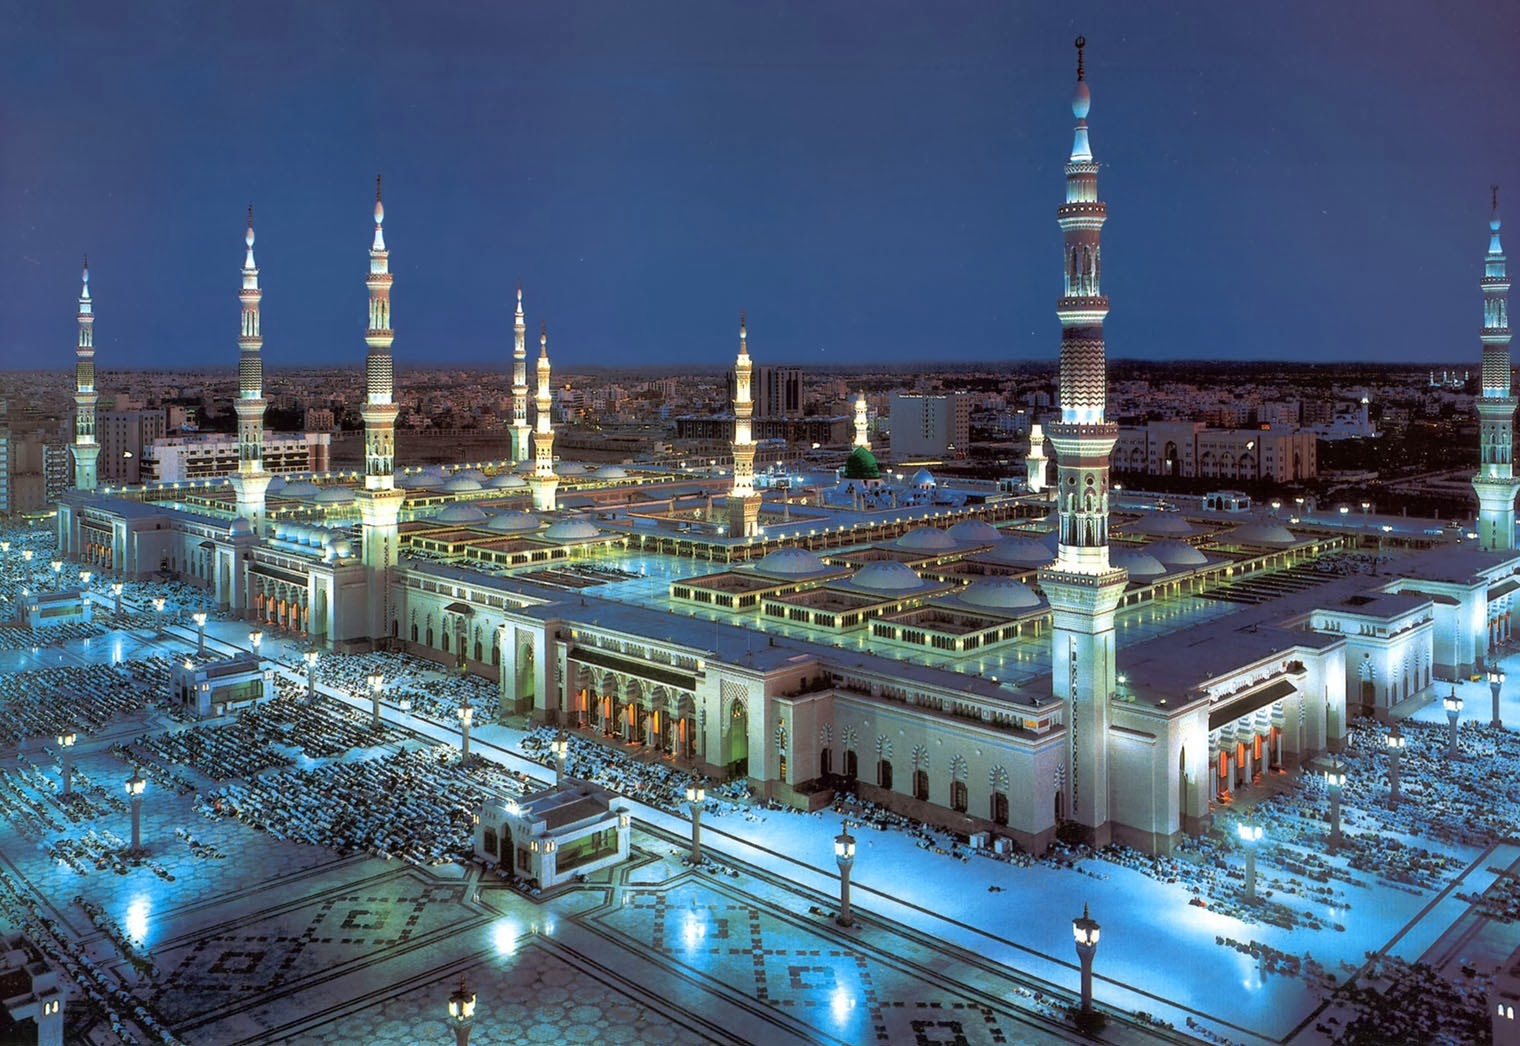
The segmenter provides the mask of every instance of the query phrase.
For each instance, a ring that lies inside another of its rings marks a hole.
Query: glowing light
[[[125,928],[129,936],[139,944],[145,943],[151,906],[149,899],[143,895],[139,895],[130,902],[125,918]]]
[[[837,1023],[844,1023],[853,1012],[856,1006],[856,999],[841,986],[832,993],[830,1003],[832,1015]]]
[[[497,922],[493,930],[493,943],[498,953],[504,957],[514,957],[517,953],[521,934],[521,930],[516,920],[508,918]]]

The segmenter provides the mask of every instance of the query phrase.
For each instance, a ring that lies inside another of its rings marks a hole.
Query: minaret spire
[[[531,454],[530,430],[528,420],[528,389],[526,363],[525,338],[526,327],[524,317],[522,285],[519,281],[514,323],[513,382],[513,416],[510,447],[510,457],[515,464],[528,460]]]
[[[536,429],[533,439],[535,469],[529,481],[535,511],[553,511],[556,507],[556,491],[559,479],[554,470],[553,455],[554,434],[552,426],[552,401],[550,381],[551,376],[546,323],[541,322],[540,353],[537,364]]]
[[[398,408],[394,401],[390,291],[393,278],[388,265],[388,253],[383,234],[384,211],[381,179],[377,174],[374,210],[374,230],[366,285],[369,293],[366,374],[366,395],[360,411],[365,430],[365,486],[355,494],[360,513],[363,561],[368,570],[370,622],[369,638],[379,640],[400,626],[392,617],[391,573],[398,559],[397,523],[406,492],[394,486],[395,439],[394,430]]]
[[[82,271],[82,282],[77,311],[78,334],[76,348],[75,439],[71,449],[74,459],[74,486],[81,490],[94,490],[97,485],[97,468],[100,449],[96,437],[96,406],[98,399],[95,387],[95,371],[93,337],[93,305],[90,291],[88,258],[85,254]]]
[[[858,391],[854,407],[854,446],[869,450],[871,445],[867,435],[868,425],[868,406],[863,389]]]
[[[749,537],[757,534],[760,497],[755,491],[754,473],[755,445],[752,436],[753,403],[751,394],[752,362],[748,349],[745,313],[740,311],[739,348],[735,366],[734,433],[732,446],[733,468],[732,488],[727,498],[728,535],[732,537]]]
[[[1481,391],[1475,402],[1480,421],[1480,468],[1472,481],[1479,500],[1479,543],[1483,549],[1506,550],[1515,549],[1515,501],[1520,485],[1513,472],[1514,417],[1518,400],[1512,395],[1509,346],[1511,339],[1507,301],[1509,286],[1507,263],[1500,239],[1501,220],[1497,202],[1498,185],[1491,186],[1490,241],[1480,285],[1484,299],[1484,315],[1481,333]]]
[[[1078,73],[1071,107],[1076,123],[1073,149],[1066,167],[1065,203],[1057,209],[1064,242],[1063,292],[1056,305],[1061,327],[1059,420],[1047,429],[1058,460],[1056,503],[1059,530],[1056,562],[1041,571],[1038,578],[1052,609],[1053,694],[1067,703],[1070,760],[1065,784],[1068,814],[1098,846],[1111,839],[1108,778],[1109,699],[1116,689],[1114,617],[1128,578],[1125,570],[1110,565],[1108,542],[1109,459],[1118,434],[1117,425],[1106,420],[1106,362],[1103,325],[1109,304],[1101,289],[1100,233],[1106,219],[1106,206],[1098,197],[1097,172],[1088,137],[1087,120],[1091,99],[1083,65],[1084,37],[1077,37]]]
[[[239,338],[239,388],[234,405],[238,426],[238,468],[231,480],[236,499],[238,516],[247,520],[256,535],[263,535],[265,515],[265,493],[272,477],[264,471],[262,458],[266,401],[263,395],[262,342],[260,319],[260,304],[262,295],[254,253],[255,236],[252,204],[249,204],[245,240],[246,250],[239,296],[241,310]]]

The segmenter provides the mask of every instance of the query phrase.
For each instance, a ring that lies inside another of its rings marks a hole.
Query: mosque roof
[[[453,503],[433,514],[432,519],[439,522],[460,523],[471,523],[483,521],[487,519],[486,513],[477,506],[459,503]]]
[[[598,537],[601,532],[595,525],[585,520],[577,519],[569,519],[556,522],[543,531],[542,537],[550,540],[563,542],[588,540]]]
[[[847,458],[843,467],[842,476],[846,479],[880,479],[881,471],[876,459],[869,449],[864,447],[856,447]]]
[[[1155,536],[1178,537],[1190,535],[1195,532],[1195,528],[1185,519],[1177,513],[1155,511],[1147,513],[1137,520],[1124,526],[1125,532]]]
[[[764,574],[783,577],[798,577],[830,572],[836,569],[823,561],[814,553],[803,548],[789,547],[776,550],[767,554],[753,565],[754,571]]]
[[[1153,543],[1145,547],[1145,551],[1165,565],[1172,568],[1187,568],[1205,565],[1208,561],[1206,556],[1196,548],[1181,541],[1171,539]]]
[[[1001,610],[1019,610],[1041,606],[1040,597],[1028,586],[1011,578],[1003,577],[988,577],[972,583],[957,595],[961,603],[981,608]]]
[[[537,530],[541,525],[540,519],[532,514],[524,511],[506,511],[491,517],[486,524],[487,529],[500,532],[523,532]]]
[[[344,504],[352,502],[355,497],[353,490],[343,486],[331,486],[323,489],[317,494],[315,500],[322,504]]]
[[[894,560],[878,560],[867,564],[855,573],[850,580],[852,587],[879,592],[899,592],[922,588],[924,583],[917,573],[904,564]]]
[[[997,528],[982,520],[968,519],[957,523],[948,528],[947,534],[958,542],[979,544],[1000,541],[1003,536]]]
[[[959,546],[955,539],[945,532],[929,525],[912,529],[898,538],[892,543],[898,548],[927,551],[953,550]]]
[[[447,492],[469,492],[484,489],[482,484],[479,480],[460,474],[446,481],[443,485],[442,489]]]
[[[1298,540],[1290,531],[1278,524],[1263,521],[1247,524],[1238,528],[1229,535],[1230,539],[1251,545],[1292,545]]]

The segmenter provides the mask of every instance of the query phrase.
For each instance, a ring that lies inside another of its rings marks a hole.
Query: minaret
[[[755,491],[754,474],[755,445],[752,436],[753,403],[751,396],[752,361],[747,349],[747,332],[744,315],[740,312],[740,343],[735,367],[734,432],[732,447],[733,465],[732,489],[727,497],[728,536],[749,537],[756,534],[761,497]]]
[[[541,349],[537,364],[536,429],[533,437],[535,470],[529,480],[534,511],[554,511],[556,507],[556,489],[560,480],[554,470],[553,448],[554,440],[551,411],[550,364],[548,353],[546,323],[541,328]]]
[[[854,446],[869,450],[871,445],[867,435],[868,421],[867,417],[868,407],[863,390],[860,390],[854,406],[854,427],[855,431]]]
[[[249,521],[255,535],[264,536],[265,494],[272,477],[264,471],[262,459],[264,417],[266,402],[263,396],[260,315],[261,292],[253,249],[255,237],[251,204],[245,236],[246,251],[239,297],[241,305],[239,344],[239,392],[234,405],[238,427],[238,468],[230,480],[236,497],[238,517]]]
[[[88,257],[83,264],[82,287],[78,301],[78,339],[76,349],[75,440],[71,448],[74,457],[75,487],[81,490],[94,490],[97,485],[97,462],[100,450],[96,437],[96,406],[95,373],[93,339],[93,314],[89,283]]]
[[[1052,608],[1052,679],[1054,696],[1067,702],[1070,759],[1066,782],[1066,816],[1080,826],[1095,846],[1110,842],[1108,762],[1109,702],[1116,689],[1114,616],[1128,579],[1125,570],[1110,565],[1108,543],[1109,456],[1118,436],[1118,426],[1105,420],[1106,363],[1102,324],[1109,308],[1100,286],[1100,234],[1107,208],[1098,198],[1096,165],[1089,145],[1087,124],[1090,96],[1083,69],[1084,37],[1077,37],[1077,84],[1071,107],[1076,118],[1074,144],[1066,170],[1066,202],[1057,210],[1064,241],[1064,292],[1056,307],[1062,330],[1060,361],[1060,420],[1048,428],[1058,463],[1056,501],[1059,524],[1057,560],[1039,572],[1039,583]]]
[[[1481,392],[1475,401],[1480,420],[1480,469],[1472,480],[1480,504],[1478,526],[1480,547],[1489,550],[1515,549],[1515,498],[1520,485],[1513,472],[1513,428],[1517,401],[1511,392],[1509,344],[1511,337],[1507,311],[1508,278],[1500,238],[1501,221],[1497,205],[1497,186],[1492,186],[1491,236],[1481,286],[1484,298],[1484,318],[1481,333]]]
[[[380,179],[377,175],[374,215],[375,225],[367,284],[369,295],[369,316],[365,339],[367,346],[366,397],[360,411],[365,429],[365,487],[355,493],[361,519],[362,557],[369,574],[370,638],[377,639],[389,635],[391,614],[390,576],[398,557],[397,523],[405,492],[394,487],[394,427],[398,408],[394,402],[390,292],[392,280],[383,233],[384,212]]]
[[[1042,493],[1046,488],[1046,471],[1047,459],[1044,451],[1045,437],[1039,422],[1034,422],[1031,427],[1030,436],[1030,447],[1026,460],[1026,472],[1027,488],[1030,493]]]
[[[530,431],[528,420],[528,392],[525,345],[525,326],[521,284],[518,288],[514,328],[513,381],[513,419],[511,431],[510,458],[515,464],[528,460],[531,454]]]

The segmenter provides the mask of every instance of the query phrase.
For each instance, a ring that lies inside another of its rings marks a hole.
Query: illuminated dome
[[[628,474],[626,470],[620,466],[614,465],[606,465],[596,470],[594,478],[601,480],[619,480],[628,478]]]
[[[283,491],[283,496],[295,498],[315,496],[320,492],[319,488],[309,480],[298,480],[293,482],[288,482]]]
[[[1184,568],[1204,565],[1208,562],[1206,557],[1197,549],[1187,543],[1175,540],[1165,540],[1147,546],[1146,551],[1165,565],[1175,568]]]
[[[1165,574],[1167,570],[1163,563],[1145,551],[1121,549],[1111,552],[1111,562],[1113,566],[1125,569],[1133,580],[1144,580],[1155,578]]]
[[[869,563],[856,572],[851,579],[853,586],[868,590],[882,592],[903,592],[916,589],[922,586],[922,579],[910,568],[904,564],[894,560],[882,560]]]
[[[446,481],[441,488],[445,491],[454,493],[479,491],[483,489],[482,483],[474,478],[460,475]]]
[[[322,489],[317,495],[315,499],[319,504],[330,505],[353,503],[355,496],[353,490],[347,487],[339,486],[333,486]]]
[[[1289,530],[1277,524],[1260,522],[1245,525],[1232,532],[1230,536],[1233,540],[1252,545],[1273,545],[1284,546],[1293,544],[1298,540]]]
[[[433,514],[431,519],[436,522],[441,522],[461,524],[481,522],[487,519],[486,513],[476,506],[466,504],[456,503],[448,506]]]
[[[474,480],[480,483],[484,484],[487,478],[484,472],[475,468],[468,468],[460,471],[456,474],[459,477]]]
[[[247,518],[239,517],[231,521],[228,530],[229,538],[253,536],[253,528],[251,523]]]
[[[974,606],[1002,610],[1013,610],[1037,607],[1040,603],[1039,597],[1026,585],[1010,578],[1002,577],[991,577],[974,582],[959,594],[960,602]]]
[[[1149,513],[1124,528],[1126,532],[1162,537],[1179,537],[1193,534],[1195,528],[1178,514],[1158,511]]]
[[[266,489],[266,494],[278,494],[284,491],[288,483],[283,476],[277,475],[273,475]]]
[[[562,461],[554,466],[555,473],[562,476],[576,476],[583,475],[586,470],[584,466],[578,463],[569,461]]]
[[[873,454],[866,447],[857,447],[848,457],[843,467],[842,476],[846,479],[872,480],[880,478],[880,468]]]
[[[517,464],[515,467],[516,472],[526,475],[531,474],[535,471],[536,465],[535,461],[531,458]]]
[[[986,543],[1000,541],[1003,535],[993,526],[981,520],[965,520],[950,527],[947,532],[949,536],[959,542],[972,543]]]
[[[945,532],[932,527],[925,526],[916,528],[899,537],[893,544],[899,548],[924,551],[954,550],[957,546],[955,539]]]
[[[1042,541],[1018,537],[1009,537],[1001,540],[983,556],[978,557],[1009,565],[1034,567],[1046,565],[1052,560],[1053,554],[1050,548]]]
[[[833,569],[812,552],[801,548],[782,548],[767,554],[754,564],[754,571],[775,576],[804,576],[829,571]]]
[[[352,541],[346,537],[334,540],[329,547],[334,557],[339,558],[350,558],[353,554],[353,550]]]
[[[541,525],[541,521],[535,516],[530,513],[521,511],[506,511],[498,514],[490,518],[486,525],[486,529],[505,533],[536,531]]]
[[[919,488],[936,486],[936,480],[932,473],[925,469],[919,469],[911,478],[911,485]]]
[[[523,488],[527,486],[526,480],[522,477],[511,473],[502,473],[490,479],[486,485],[491,489],[510,489]]]
[[[600,533],[599,529],[588,521],[577,519],[557,521],[542,532],[541,536],[547,539],[557,541],[582,541],[598,537]]]
[[[421,472],[413,474],[395,477],[395,486],[404,489],[437,489],[443,487],[444,479],[433,472]]]

